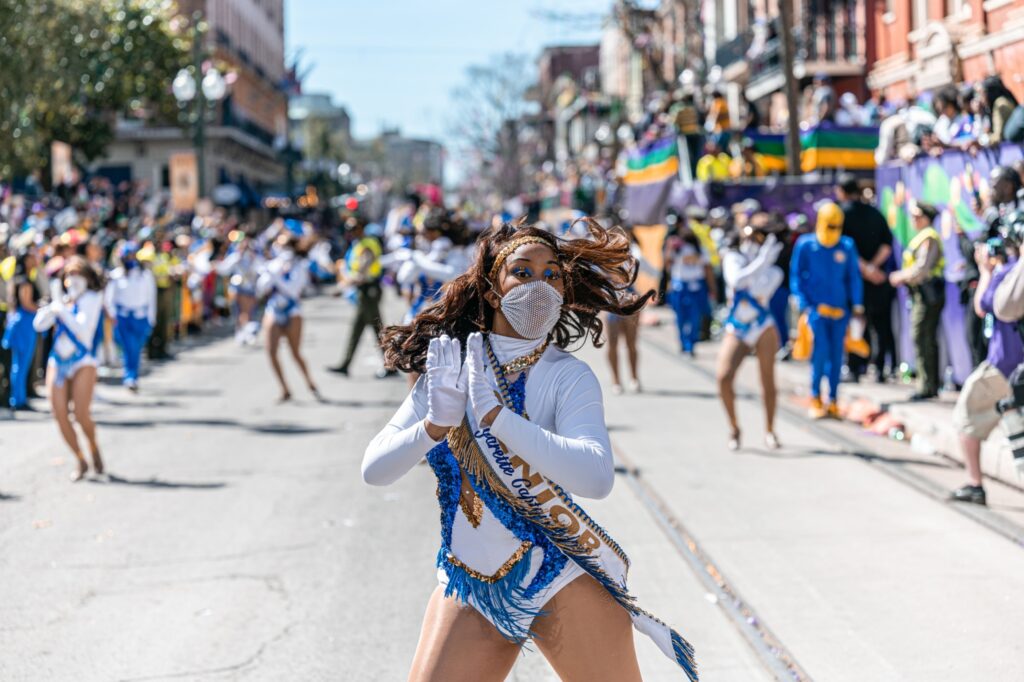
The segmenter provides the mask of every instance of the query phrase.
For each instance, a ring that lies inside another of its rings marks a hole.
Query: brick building
[[[219,184],[238,184],[247,202],[254,203],[264,191],[284,185],[285,168],[279,153],[287,134],[287,98],[282,86],[285,81],[284,50],[284,0],[178,0],[178,9],[182,16],[189,17],[200,11],[208,26],[204,39],[204,52],[220,69],[236,74],[227,95],[207,117],[205,153],[205,186],[200,193],[207,195]],[[138,121],[120,121],[117,127],[115,140],[94,170],[117,180],[147,181],[156,191],[169,188],[169,159],[172,154],[192,150],[192,139],[182,126],[166,123],[162,125],[144,124]]]
[[[904,99],[909,93],[933,88],[957,81],[976,82],[996,72],[1018,97],[1024,97],[1024,4],[1021,0],[872,0],[870,12],[872,43],[869,48],[873,60],[867,83],[874,90],[884,90],[890,99]]]

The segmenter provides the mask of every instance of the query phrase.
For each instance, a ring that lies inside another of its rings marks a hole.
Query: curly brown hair
[[[551,334],[552,343],[566,350],[575,342],[589,335],[596,346],[602,345],[603,324],[599,316],[601,310],[625,317],[639,311],[655,293],[653,290],[639,296],[631,290],[639,268],[631,254],[629,239],[620,228],[606,229],[591,219],[583,218],[590,233],[590,239],[562,239],[534,226],[506,223],[483,232],[477,242],[476,257],[468,271],[444,285],[439,299],[420,312],[410,325],[393,326],[386,329],[382,337],[386,367],[407,372],[423,372],[429,340],[445,333],[464,342],[472,332],[489,330],[493,323],[494,311],[483,295],[493,287],[488,275],[502,248],[511,241],[523,237],[539,237],[554,251],[562,268],[564,299],[561,317]]]

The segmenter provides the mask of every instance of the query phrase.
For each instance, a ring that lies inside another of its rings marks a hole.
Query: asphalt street
[[[95,411],[110,478],[68,483],[72,462],[46,413],[0,422],[0,680],[404,680],[435,578],[438,520],[433,475],[422,465],[390,488],[364,486],[358,468],[365,444],[395,410],[408,390],[403,379],[375,380],[379,359],[367,337],[351,379],[324,372],[340,355],[351,309],[343,300],[323,297],[306,301],[305,351],[327,402],[320,405],[306,394],[288,357],[283,358],[297,400],[282,407],[262,349],[238,349],[229,338],[210,336],[181,351],[174,362],[149,366],[136,396],[111,381],[100,386]],[[632,559],[631,586],[643,606],[677,627],[696,647],[703,681],[787,680],[1018,680],[1024,651],[1017,627],[1024,602],[1024,547],[855,455],[829,434],[791,417],[780,421],[781,452],[759,450],[762,430],[757,397],[741,400],[747,449],[727,452],[725,422],[705,366],[674,355],[668,329],[644,329],[641,395],[605,396],[607,416],[621,471],[611,497],[585,504]],[[636,640],[645,680],[680,680],[682,676],[644,637]],[[557,680],[537,651],[527,650],[509,680]],[[588,347],[579,351],[608,386],[602,352]],[[1007,502],[1024,510],[1024,493]]]

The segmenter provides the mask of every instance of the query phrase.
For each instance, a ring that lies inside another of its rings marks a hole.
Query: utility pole
[[[206,103],[202,85],[203,78],[202,67],[204,44],[203,17],[202,13],[197,11],[193,16],[193,62],[195,69],[195,77],[197,82],[195,108],[194,148],[196,152],[199,192],[199,198],[206,196],[205,137],[205,125]]]
[[[792,29],[794,24],[794,15],[793,0],[780,0],[780,27],[782,66],[784,77],[785,94],[788,111],[788,121],[786,139],[786,149],[787,173],[793,175],[801,174],[800,158],[801,147],[800,138],[797,84],[797,79],[794,73],[795,51]]]

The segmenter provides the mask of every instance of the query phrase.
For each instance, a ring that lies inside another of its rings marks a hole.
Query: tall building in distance
[[[207,61],[230,76],[231,83],[223,100],[211,107],[205,128],[205,185],[199,193],[207,197],[217,185],[234,184],[240,189],[243,203],[255,205],[264,192],[283,187],[285,167],[281,160],[281,151],[287,142],[288,120],[284,56],[284,0],[178,0],[179,13],[190,20],[199,12],[208,26],[201,51]],[[105,158],[98,161],[96,171],[117,180],[148,181],[154,190],[169,189],[169,160],[172,154],[193,150],[193,140],[188,128],[167,122],[161,125],[146,124],[136,121],[121,121],[117,128],[117,137]]]
[[[384,151],[384,171],[395,183],[399,188],[422,184],[434,184],[439,185],[443,184],[444,158],[443,146],[436,141],[404,137],[397,129],[383,131],[379,139]]]

